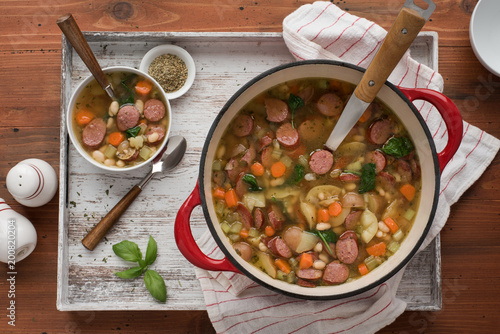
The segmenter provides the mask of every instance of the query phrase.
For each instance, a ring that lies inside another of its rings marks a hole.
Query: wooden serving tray
[[[281,33],[125,33],[91,32],[84,34],[102,67],[121,65],[138,68],[144,54],[153,47],[162,44],[176,44],[186,49],[195,60],[197,72],[193,86],[184,96],[171,101],[172,115],[172,135],[183,135],[188,143],[187,153],[180,165],[167,175],[153,179],[94,251],[87,251],[80,241],[86,234],[148,171],[147,167],[123,175],[104,173],[84,160],[69,141],[65,119],[66,110],[71,94],[79,83],[90,73],[63,35],[61,77],[62,81],[61,124],[59,243],[57,291],[57,308],[62,311],[99,310],[204,310],[205,306],[203,295],[192,266],[177,249],[173,235],[173,225],[178,209],[194,188],[198,175],[200,157],[207,133],[215,117],[224,104],[239,87],[260,73],[275,66],[294,61],[285,45]],[[397,295],[408,303],[408,310],[432,311],[441,309],[441,286],[440,241],[439,236],[408,264]],[[133,266],[114,255],[111,245],[126,239],[137,243],[144,254],[150,234],[158,242],[158,258],[152,267],[162,275],[167,285],[167,303],[157,303],[149,294],[142,279],[126,280],[117,277],[113,273]],[[437,33],[425,32],[418,36],[411,48],[413,57],[437,71]],[[198,208],[193,212],[191,226],[196,240],[207,230],[202,210]]]

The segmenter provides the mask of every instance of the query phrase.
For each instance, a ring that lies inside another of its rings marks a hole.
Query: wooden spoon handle
[[[103,89],[109,86],[109,83],[107,79],[82,33],[75,20],[71,14],[66,14],[58,18],[57,23],[59,27],[91,72],[92,74]]]
[[[413,9],[407,8],[402,8],[379,50],[369,66],[354,93],[361,100],[368,103],[372,102],[381,88],[385,83],[387,79],[403,56],[426,22],[426,19]]]
[[[136,185],[120,200],[100,222],[88,233],[82,241],[83,245],[89,250],[93,250],[99,242],[119,218],[122,214],[126,210],[139,194],[143,190]]]

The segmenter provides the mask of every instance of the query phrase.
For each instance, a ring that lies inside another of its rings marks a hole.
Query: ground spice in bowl
[[[157,57],[153,60],[148,70],[148,74],[150,75],[159,83],[166,93],[171,93],[177,91],[185,84],[188,74],[188,70],[186,65],[182,59],[175,55],[169,54],[165,54]]]

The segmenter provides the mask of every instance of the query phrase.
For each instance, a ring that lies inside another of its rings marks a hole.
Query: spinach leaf
[[[288,184],[294,185],[302,181],[305,175],[305,171],[303,166],[299,164],[296,164],[293,170],[293,173],[287,181]]]
[[[334,254],[332,250],[329,245],[329,243],[336,243],[338,238],[337,237],[336,233],[330,229],[328,230],[321,230],[323,231],[315,230],[311,232],[313,233],[319,237],[323,242],[329,253],[332,255]]]
[[[245,174],[242,179],[244,181],[250,186],[249,189],[250,191],[254,192],[263,190],[263,188],[258,185],[257,180],[254,175],[250,174]]]
[[[121,95],[118,102],[119,102],[120,107],[125,104],[132,104],[135,102],[134,95],[132,89],[128,86],[128,82],[133,78],[137,75],[136,74],[132,74],[128,76],[125,79],[120,82],[121,87],[125,88],[126,93]]]
[[[141,127],[139,126],[135,126],[137,127],[130,128],[125,131],[127,138],[136,137],[139,133],[141,131]]]
[[[305,105],[304,100],[300,97],[293,94],[290,94],[288,101],[288,105],[291,111],[291,123],[293,128],[295,128],[294,120],[295,114],[296,109],[297,109],[304,106]]]
[[[375,171],[377,166],[373,163],[369,163],[364,165],[363,165],[362,169],[361,178],[360,184],[358,192],[361,194],[373,190],[375,187],[376,175]]]
[[[385,153],[394,157],[399,158],[406,156],[412,152],[414,148],[410,140],[406,137],[393,137],[380,149]]]

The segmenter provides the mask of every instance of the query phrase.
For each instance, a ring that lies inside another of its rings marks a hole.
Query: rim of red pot
[[[430,202],[432,206],[428,212],[428,218],[420,236],[410,251],[399,260],[387,273],[377,275],[377,279],[370,279],[372,272],[353,281],[338,285],[310,288],[301,287],[295,284],[291,284],[272,278],[237,256],[236,252],[227,248],[229,241],[222,239],[214,224],[220,224],[216,216],[213,221],[208,209],[208,205],[214,206],[212,202],[207,202],[205,182],[205,167],[207,163],[207,152],[212,145],[218,145],[218,139],[214,142],[214,134],[218,128],[220,122],[236,100],[242,96],[248,89],[267,77],[281,71],[299,66],[314,65],[331,65],[354,70],[360,72],[360,79],[365,69],[355,65],[339,61],[327,60],[306,60],[280,65],[272,68],[255,77],[239,89],[225,104],[215,119],[209,131],[202,151],[199,172],[200,196],[204,215],[209,229],[218,246],[234,266],[243,274],[255,282],[269,289],[291,297],[313,300],[324,300],[339,299],[354,296],[381,285],[402,269],[413,257],[418,251],[429,231],[436,212],[439,197],[440,177],[440,169],[436,150],[432,136],[424,120],[412,102],[394,85],[387,81],[385,85],[396,94],[406,104],[418,121],[427,140],[433,164],[434,184],[433,198]],[[357,284],[355,288],[345,290],[345,286],[364,279],[367,284]],[[398,254],[401,249],[378,267],[374,271],[385,265]],[[417,216],[421,210],[421,198]],[[266,86],[260,92],[271,87]],[[424,180],[422,174],[422,185]],[[317,289],[322,289],[319,293]],[[406,240],[406,236],[402,243]]]

